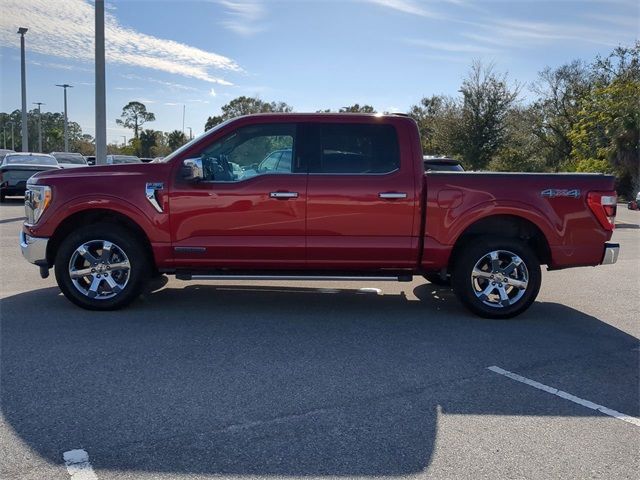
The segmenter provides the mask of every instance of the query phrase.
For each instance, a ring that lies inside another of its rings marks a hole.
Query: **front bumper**
[[[601,263],[602,265],[615,264],[618,258],[620,247],[620,245],[616,243],[605,243],[603,257]]]
[[[48,267],[46,255],[49,238],[32,237],[28,235],[22,230],[20,233],[20,245],[22,254],[26,260],[41,267],[45,266]]]

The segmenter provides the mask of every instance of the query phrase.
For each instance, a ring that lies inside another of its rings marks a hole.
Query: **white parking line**
[[[514,380],[544,391],[591,409],[632,424],[636,426],[640,427],[640,418],[634,417],[578,397],[558,389],[546,385],[508,371],[496,366],[491,366],[487,369]]]
[[[98,478],[94,472],[90,463],[88,453],[82,449],[75,449],[63,453],[63,457],[68,472],[72,480],[98,480]]]

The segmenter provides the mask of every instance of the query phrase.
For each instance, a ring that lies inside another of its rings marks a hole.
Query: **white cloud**
[[[29,30],[26,36],[28,50],[42,54],[84,61],[94,61],[94,7],[85,0],[68,0],[51,2],[51,0],[3,0],[2,13],[0,17],[0,45],[17,48],[19,44],[19,37],[16,33],[18,26],[28,26]],[[171,40],[158,38],[121,25],[112,13],[107,11],[105,15],[106,57],[108,62],[148,68],[223,85],[231,85],[231,82],[211,73],[211,70],[238,72],[243,71],[235,61],[227,57]]]
[[[138,80],[144,82],[149,82],[157,84],[173,89],[178,90],[193,91],[197,90],[196,88],[189,86],[173,82],[169,82],[150,77],[144,77],[139,75],[133,74],[122,74],[121,77],[130,80]]]
[[[408,44],[426,48],[426,49],[440,51],[462,53],[477,53],[479,54],[484,53],[489,54],[498,52],[496,49],[469,43],[459,43],[451,42],[433,41],[418,39],[407,39],[406,41]]]
[[[265,15],[265,10],[262,4],[255,1],[239,0],[218,0],[218,3],[225,8],[225,14],[228,19],[221,22],[223,26],[237,34],[245,36],[250,36],[265,30],[259,23]]]
[[[413,0],[366,0],[368,2],[404,13],[419,16],[433,18],[441,18],[441,15],[424,7],[424,1],[422,4]]]
[[[214,89],[215,88],[211,88],[209,92],[209,95],[213,97],[214,97],[218,94],[217,93]]]
[[[497,44],[525,47],[535,45],[541,45],[565,41],[584,42],[615,47],[619,42],[612,33],[611,29],[590,27],[585,25],[562,23],[552,23],[505,18],[484,23],[469,23],[483,29],[487,34],[464,34],[469,38],[497,45]],[[614,33],[619,36],[625,33],[621,30]]]

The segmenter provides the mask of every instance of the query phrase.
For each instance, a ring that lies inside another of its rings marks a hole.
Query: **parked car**
[[[0,149],[0,163],[6,155],[10,153],[15,153],[15,151],[10,149]]]
[[[68,152],[52,152],[51,154],[57,161],[61,168],[71,168],[84,167],[88,166],[88,163],[84,156],[78,153]]]
[[[27,180],[36,173],[60,168],[56,160],[53,156],[47,154],[33,153],[19,153],[13,152],[5,155],[0,164],[0,201],[4,201],[6,196],[21,195],[25,194]]]
[[[69,172],[42,172],[29,179],[25,222],[20,241],[24,258],[39,266],[42,277],[53,267],[59,288],[72,303],[94,311],[121,308],[136,298],[152,275],[171,274],[182,280],[226,280],[232,282],[249,279],[318,280],[350,279],[411,281],[414,275],[450,274],[454,292],[466,307],[481,317],[510,318],[524,311],[534,302],[541,284],[541,264],[553,269],[616,263],[620,245],[610,243],[616,211],[615,177],[599,174],[530,174],[425,171],[417,123],[401,115],[328,114],[262,114],[236,118],[215,127],[166,157],[162,163],[101,166]],[[289,168],[235,180],[233,163],[242,168],[260,163],[274,146],[294,150]]]
[[[635,200],[631,200],[628,204],[628,209],[632,210],[636,210],[640,209],[640,192],[637,193]]]
[[[137,156],[125,155],[107,155],[106,160],[107,165],[119,164],[123,164],[142,163],[142,161]]]
[[[262,174],[275,173],[283,171],[287,172],[291,172],[292,149],[289,148],[285,149],[279,149],[269,153],[264,159],[257,164],[251,165],[244,168],[236,163],[232,163],[232,170],[235,179],[243,179]]]
[[[460,161],[448,157],[440,156],[436,156],[426,155],[423,156],[424,168],[425,171],[465,171]]]

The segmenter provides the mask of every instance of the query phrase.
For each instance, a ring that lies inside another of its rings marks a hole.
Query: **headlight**
[[[29,185],[28,183],[25,195],[25,212],[28,224],[36,224],[46,209],[50,205],[52,198],[52,192],[50,186],[38,185]]]

